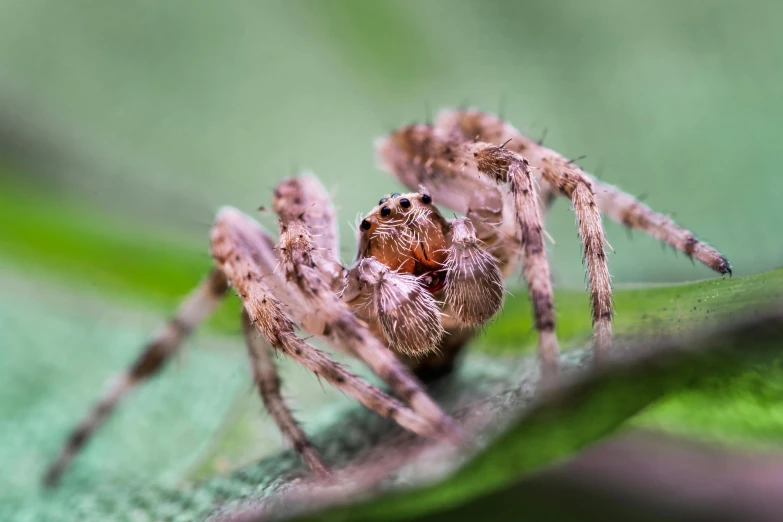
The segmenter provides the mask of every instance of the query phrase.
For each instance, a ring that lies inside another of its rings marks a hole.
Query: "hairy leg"
[[[599,181],[580,169],[575,164],[570,166],[587,179],[592,186],[599,209],[614,220],[626,226],[641,230],[691,257],[695,258],[710,268],[722,274],[731,273],[731,266],[728,260],[715,249],[697,239],[693,233],[679,226],[667,216],[654,211],[630,195],[611,185]],[[443,111],[438,118],[437,125],[446,132],[459,134],[465,139],[476,139],[496,144],[508,142],[505,147],[525,155],[534,167],[541,167],[548,160],[563,159],[560,154],[521,134],[518,130],[491,114],[471,109],[463,111]],[[541,187],[542,195],[551,190],[547,184]]]
[[[576,215],[580,238],[582,243],[583,259],[587,266],[589,287],[591,294],[591,303],[594,337],[595,358],[599,361],[609,356],[611,343],[613,310],[611,280],[604,247],[606,242],[600,215],[590,181],[568,162],[561,158],[550,158],[542,164],[542,178],[555,188],[558,192],[571,200]]]
[[[405,406],[355,375],[320,351],[294,334],[294,325],[284,311],[280,302],[265,284],[263,267],[254,260],[254,250],[258,247],[259,229],[254,233],[248,233],[253,227],[253,221],[238,211],[227,207],[219,213],[212,231],[212,254],[217,264],[226,275],[242,301],[251,322],[270,346],[297,361],[309,370],[369,408],[383,416],[394,420],[403,427],[417,434],[434,438],[443,438],[444,434],[441,426]],[[323,292],[333,295],[329,290]]]
[[[445,133],[431,126],[414,125],[400,129],[377,143],[378,154],[384,167],[408,187],[424,187],[432,193],[439,202],[459,212],[467,214],[478,228],[498,227],[497,238],[506,233],[504,227],[513,227],[510,234],[521,247],[524,269],[523,274],[528,284],[528,290],[533,306],[535,323],[539,336],[538,346],[543,370],[548,377],[556,373],[558,346],[554,331],[555,319],[550,269],[543,240],[543,228],[536,190],[526,160],[512,151],[482,142],[466,142],[459,135]],[[495,216],[510,214],[514,218],[494,224],[480,221],[483,216]],[[499,197],[498,185],[508,187],[510,198]]]
[[[273,208],[282,221],[299,220],[305,223],[310,231],[313,245],[313,257],[317,264],[317,268],[332,288],[339,291],[343,274],[343,267],[340,262],[336,215],[331,199],[317,178],[311,174],[305,174],[286,179],[280,182],[274,190]]]
[[[286,439],[312,471],[320,477],[326,477],[329,473],[328,469],[311,443],[281,396],[281,381],[274,361],[270,352],[271,348],[255,328],[247,314],[243,310],[242,317],[242,324],[248,352],[252,365],[254,380],[265,407]]]
[[[674,248],[699,261],[720,274],[731,274],[732,269],[729,261],[714,248],[696,238],[694,234],[688,230],[680,227],[668,216],[658,213],[632,196],[609,184],[594,182],[596,196],[600,209],[614,220],[628,227],[644,231],[651,236],[670,245]]]
[[[451,133],[466,139],[480,138],[495,143],[504,143],[504,147],[526,157],[539,171],[539,176],[547,193],[561,194],[571,200],[577,219],[584,260],[587,266],[593,322],[595,354],[598,359],[605,358],[609,353],[611,345],[612,319],[612,295],[610,275],[604,248],[605,238],[592,181],[580,168],[556,153],[524,137],[515,129],[493,116],[475,111],[453,112],[446,111],[439,116],[438,125],[445,133]]]
[[[72,432],[57,458],[49,468],[44,479],[46,485],[51,486],[55,485],[71,461],[75,457],[96,431],[106,420],[120,401],[137,385],[158,373],[164,365],[180,347],[186,338],[216,307],[221,301],[227,289],[226,279],[220,271],[214,270],[184,301],[176,314],[144,348],[141,354],[129,368],[115,379],[101,398]]]

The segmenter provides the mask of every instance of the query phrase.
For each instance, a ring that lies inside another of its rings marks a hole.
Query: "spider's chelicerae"
[[[610,351],[612,328],[612,295],[601,212],[627,226],[644,231],[722,274],[732,272],[728,260],[682,227],[614,187],[599,182],[563,156],[527,138],[495,116],[474,110],[441,112],[435,125],[408,125],[376,143],[381,164],[413,192],[384,196],[359,224],[357,260],[348,268],[340,263],[334,210],[324,189],[313,176],[301,176],[282,181],[274,191],[274,209],[279,219],[278,243],[251,218],[230,207],[218,212],[211,234],[211,250],[216,266],[203,283],[185,300],[175,317],[162,329],[73,432],[45,479],[54,484],[71,460],[118,403],[137,384],[159,371],[192,330],[208,316],[232,286],[242,300],[244,332],[254,378],[265,406],[292,446],[316,474],[326,475],[328,470],[282,399],[272,351],[280,351],[368,407],[413,432],[433,439],[458,439],[455,424],[425,392],[420,381],[448,373],[456,357],[474,333],[494,317],[503,304],[505,278],[522,267],[533,309],[542,372],[550,377],[556,373],[558,352],[552,286],[541,215],[557,194],[570,199],[577,218],[591,294],[595,357],[600,361]],[[397,399],[361,379],[295,334],[295,326],[362,360],[385,382]],[[441,216],[434,201],[464,215],[450,220]]]

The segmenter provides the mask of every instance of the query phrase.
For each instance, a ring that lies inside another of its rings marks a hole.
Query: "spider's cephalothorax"
[[[433,205],[430,195],[415,193],[401,195],[395,193],[381,199],[377,207],[366,216],[360,224],[358,255],[358,259],[372,257],[395,271],[421,276],[426,276],[442,284],[445,275],[442,270],[446,255],[446,236],[448,232],[448,224]]]
[[[242,323],[253,375],[263,402],[289,442],[314,472],[326,476],[327,469],[280,395],[280,383],[271,352],[282,353],[373,410],[417,434],[441,440],[459,439],[454,423],[425,392],[419,379],[448,373],[465,342],[503,306],[503,278],[522,271],[531,301],[543,377],[556,377],[558,358],[554,303],[541,214],[556,195],[570,199],[576,216],[591,295],[594,355],[599,363],[610,354],[613,312],[611,283],[606,258],[602,213],[627,226],[644,231],[720,273],[731,273],[730,263],[721,254],[672,221],[614,187],[593,178],[572,161],[530,139],[495,116],[475,110],[443,111],[434,125],[407,125],[378,141],[377,148],[382,165],[414,193],[387,195],[358,225],[358,257],[351,267],[342,266],[339,256],[335,213],[327,193],[312,175],[283,180],[275,189],[273,206],[280,222],[277,242],[251,218],[231,207],[220,210],[212,230],[211,249],[215,267],[204,282],[185,300],[175,317],[153,338],[133,364],[116,381],[73,432],[46,476],[47,483],[54,484],[72,459],[119,402],[135,385],[156,374],[180,347],[189,333],[213,311],[231,286],[243,301]],[[360,359],[387,384],[395,397],[357,377],[297,334],[294,327]],[[447,221],[433,205],[433,200],[465,216]]]
[[[389,348],[409,360],[408,366],[418,370],[425,356],[424,367],[432,361],[433,352],[443,351],[443,333],[462,338],[464,332],[489,321],[501,307],[503,298],[503,280],[496,261],[481,245],[469,220],[461,217],[450,221],[442,216],[427,193],[418,192],[405,194],[392,194],[381,199],[379,203],[359,224],[357,262],[348,272],[348,283],[344,297],[359,316],[375,328]],[[447,350],[447,357],[453,355],[453,350]]]

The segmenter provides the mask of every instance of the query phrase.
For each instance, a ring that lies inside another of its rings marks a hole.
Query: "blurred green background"
[[[4,481],[5,495],[27,496],[72,420],[94,396],[104,378],[124,364],[155,325],[208,268],[208,228],[216,209],[229,203],[274,226],[274,219],[255,210],[269,203],[271,189],[280,178],[300,169],[314,170],[333,193],[339,209],[343,260],[354,257],[352,222],[398,184],[375,166],[372,140],[404,122],[425,120],[440,107],[470,105],[497,112],[534,138],[547,132],[547,144],[570,158],[588,155],[579,164],[669,214],[727,255],[739,276],[781,265],[783,254],[779,139],[783,136],[783,39],[780,35],[783,5],[775,1],[668,0],[648,1],[282,1],[276,2],[5,0],[0,1],[0,370],[6,378],[0,412],[3,468],[19,474]],[[215,432],[238,391],[248,382],[240,345],[224,350],[224,340],[201,339],[186,376],[144,390],[136,411],[114,423],[76,476],[89,477],[92,470],[124,476],[123,466],[135,466],[138,477],[154,469],[161,477],[180,477]],[[609,261],[615,283],[673,282],[713,277],[712,273],[643,236],[607,222],[608,238],[616,252]],[[560,200],[547,219],[554,276],[559,287],[582,288],[585,281],[574,221],[567,202]],[[156,440],[164,422],[170,438],[151,449],[139,441]],[[267,423],[267,452],[279,447],[279,437]],[[305,424],[320,422],[305,410]]]
[[[779,2],[682,1],[400,2],[348,1],[272,2],[130,2],[29,0],[0,2],[0,77],[4,106],[2,192],[13,190],[14,212],[3,217],[12,227],[57,205],[56,221],[83,218],[122,226],[122,235],[170,237],[193,249],[206,251],[207,226],[219,205],[230,204],[250,212],[269,201],[270,187],[294,169],[313,169],[334,192],[339,207],[344,259],[351,261],[354,248],[349,222],[399,185],[375,166],[372,139],[405,122],[424,119],[440,107],[467,104],[502,113],[518,127],[536,137],[548,129],[547,144],[570,157],[586,156],[581,165],[647,201],[722,250],[742,276],[777,265],[783,257],[778,228],[783,214],[778,201],[783,157],[777,152],[783,114],[783,39],[778,35],[783,9]],[[630,240],[618,226],[609,225],[609,239],[618,253],[610,259],[616,283],[687,280],[711,276],[641,235]],[[572,215],[562,200],[549,217],[555,278],[563,285],[578,286],[584,281]],[[35,249],[35,262],[47,263],[48,246],[29,237],[2,242],[3,259],[12,262]]]

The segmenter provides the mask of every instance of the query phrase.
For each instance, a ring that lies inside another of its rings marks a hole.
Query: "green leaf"
[[[584,375],[549,394],[522,411],[517,420],[488,447],[447,480],[410,491],[389,494],[361,503],[313,516],[307,520],[409,520],[415,516],[465,503],[485,493],[496,490],[525,473],[555,462],[611,432],[625,420],[663,396],[704,381],[705,377],[712,379],[740,374],[745,370],[762,371],[771,363],[776,367],[781,361],[780,349],[783,345],[783,311],[778,304],[774,312],[756,314],[752,319],[724,325],[713,332],[687,336],[677,335],[663,342],[650,340],[637,346],[638,351],[604,370]]]
[[[82,413],[106,377],[127,363],[156,321],[107,305],[102,300],[16,280],[10,288],[24,299],[3,303],[2,366],[9,377],[2,384],[0,408],[7,429],[0,430],[3,468],[11,471],[1,485],[8,519],[71,513],[74,520],[98,520],[132,511],[141,519],[197,519],[213,512],[226,513],[256,509],[273,501],[280,510],[280,491],[294,487],[306,473],[296,456],[289,451],[271,455],[280,445],[270,421],[258,429],[259,403],[250,391],[239,338],[234,349],[216,348],[191,350],[186,368],[170,368],[163,377],[142,388],[115,416],[65,478],[62,490],[41,496],[36,482],[74,418]],[[673,394],[698,375],[713,376],[702,385],[709,393],[729,375],[748,375],[741,370],[763,354],[762,375],[780,377],[778,361],[770,361],[766,343],[751,343],[740,350],[732,342],[714,360],[682,357],[659,366],[631,365],[619,373],[593,377],[581,383],[580,401],[535,403],[535,358],[512,355],[510,340],[512,329],[529,330],[529,311],[524,294],[510,299],[502,318],[488,330],[455,376],[433,388],[433,394],[445,407],[469,418],[478,410],[506,420],[514,409],[528,405],[528,414],[447,482],[438,482],[463,459],[451,453],[438,469],[422,457],[409,461],[402,457],[410,451],[430,451],[431,445],[407,434],[327,389],[325,395],[309,375],[283,364],[288,389],[296,392],[297,403],[311,405],[302,414],[315,443],[337,470],[346,467],[363,474],[369,464],[391,458],[388,466],[404,468],[382,485],[387,496],[328,515],[337,519],[374,515],[400,519],[442,508],[494,490],[521,475],[561,459],[609,433],[633,415],[666,394]],[[693,284],[617,291],[620,339],[631,333],[681,334],[732,323],[731,317],[762,310],[783,295],[783,269],[748,278],[718,279]],[[582,345],[586,296],[576,292],[560,292],[561,322],[573,329],[563,337],[568,346]],[[584,365],[585,353],[577,348],[564,354],[565,366],[576,371]],[[265,451],[268,457],[222,476],[204,477],[241,462],[255,461]],[[180,481],[195,472],[201,479],[189,485]],[[420,483],[436,479],[437,486]]]

